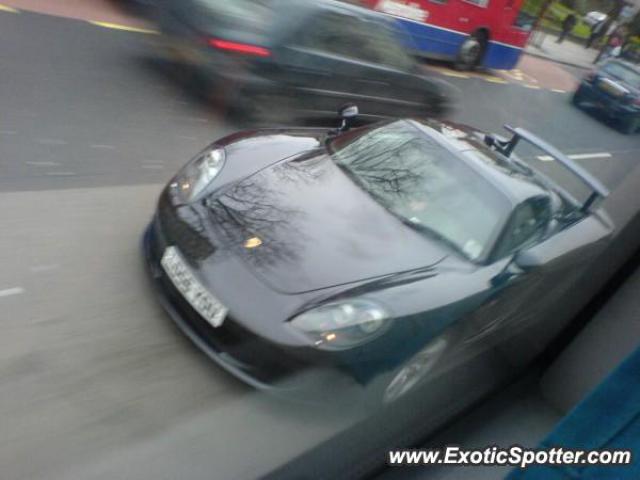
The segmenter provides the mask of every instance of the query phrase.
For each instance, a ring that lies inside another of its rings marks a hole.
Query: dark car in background
[[[165,2],[157,15],[162,35],[162,46],[182,68],[189,68],[197,73],[201,88],[236,111],[271,122],[276,118],[333,117],[337,109],[347,102],[357,102],[361,111],[360,119],[385,117],[441,115],[448,110],[452,90],[445,82],[429,77],[403,49],[396,36],[395,24],[377,13],[352,5],[329,0],[306,1],[294,0],[253,1],[245,0],[182,0],[178,2]]]
[[[513,139],[506,141],[464,126],[432,120],[394,120],[352,130],[328,131],[321,129],[267,129],[241,132],[218,140],[185,166],[162,192],[155,216],[144,237],[145,255],[162,302],[177,324],[216,362],[254,387],[276,388],[306,369],[330,368],[367,387],[367,398],[387,403],[400,398],[436,370],[451,367],[460,356],[479,345],[506,342],[510,336],[536,328],[540,312],[563,300],[563,293],[607,243],[613,225],[595,202],[608,194],[605,187],[560,152],[525,130],[511,128]],[[557,160],[592,191],[584,202],[519,160],[513,152],[518,142],[532,144]],[[546,343],[536,336],[517,352],[523,359],[540,352]]]
[[[573,96],[572,101],[578,107],[592,110],[603,113],[606,117],[617,121],[625,133],[633,133],[640,129],[640,67],[622,60],[614,59],[608,61],[585,77]]]

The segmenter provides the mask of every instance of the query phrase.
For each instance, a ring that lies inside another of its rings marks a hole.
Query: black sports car
[[[349,130],[355,106],[345,110],[341,129],[280,129],[245,131],[220,139],[191,160],[163,190],[155,216],[144,236],[144,249],[151,273],[167,311],[190,338],[220,365],[253,386],[274,387],[301,370],[322,366],[379,389],[379,399],[388,402],[399,398],[433,370],[449,351],[478,342],[497,341],[504,333],[526,329],[545,307],[562,301],[563,292],[605,245],[613,228],[607,216],[595,203],[608,194],[605,187],[560,152],[523,129],[507,127],[514,137],[507,140],[456,124],[405,118]],[[513,153],[519,142],[533,144],[555,159],[590,189],[583,203],[547,177],[529,167]],[[545,346],[533,339],[526,347],[539,351]]]

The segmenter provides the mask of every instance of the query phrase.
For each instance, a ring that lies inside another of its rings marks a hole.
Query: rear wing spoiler
[[[597,179],[583,168],[560,151],[534,134],[525,129],[506,125],[503,127],[514,135],[510,140],[502,141],[498,140],[494,137],[487,138],[487,143],[496,147],[503,154],[509,158],[521,139],[530,144],[543,151],[576,176],[587,186],[593,191],[581,207],[581,211],[588,212],[597,200],[605,198],[609,195],[609,190]]]

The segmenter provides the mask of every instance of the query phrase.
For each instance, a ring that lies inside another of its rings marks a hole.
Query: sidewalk
[[[581,44],[575,43],[573,40],[567,39],[561,44],[556,43],[557,35],[539,31],[532,35],[528,45],[525,49],[525,53],[533,56],[542,58],[567,65],[585,69],[590,69],[594,66],[593,62],[599,51],[593,48],[587,49]]]
[[[116,1],[112,0],[0,0],[2,5],[20,10],[34,11],[40,13],[77,19],[81,20],[107,23],[127,26],[133,28],[149,28],[146,22],[133,16],[122,10]]]

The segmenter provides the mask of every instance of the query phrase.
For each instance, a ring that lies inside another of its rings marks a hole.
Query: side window
[[[358,38],[360,45],[358,58],[373,63],[380,64],[402,70],[407,70],[411,68],[414,63],[410,56],[407,54],[399,42],[399,33],[393,30],[391,26],[384,23],[372,22],[358,21],[358,25],[354,33]]]
[[[364,21],[352,16],[331,12],[323,12],[314,18],[306,27],[299,40],[300,45],[304,47],[367,62],[387,65],[401,69],[409,69],[413,63],[411,59],[404,51],[394,36],[393,32],[384,24]]]
[[[305,26],[298,42],[303,47],[348,57],[354,43],[354,37],[349,29],[351,18],[344,15],[332,12],[323,12],[316,16],[309,24]]]
[[[517,251],[534,245],[541,240],[545,233],[548,224],[551,219],[551,207],[549,197],[539,197],[527,201],[516,207],[501,239],[494,258],[503,258],[516,252]]]

